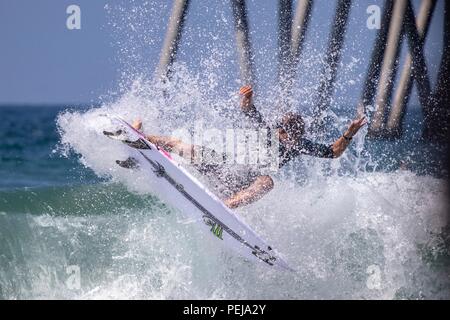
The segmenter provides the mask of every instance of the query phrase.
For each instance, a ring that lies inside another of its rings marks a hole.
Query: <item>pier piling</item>
[[[190,0],[175,0],[173,5],[171,14],[163,45],[161,52],[159,63],[157,69],[157,76],[161,79],[170,78],[170,69],[175,59],[179,45],[181,40],[182,32],[188,9]]]
[[[351,0],[339,0],[337,3],[335,15],[331,31],[327,50],[325,55],[325,59],[319,82],[319,86],[317,91],[318,101],[314,107],[313,112],[315,118],[312,127],[312,131],[317,132],[322,132],[325,124],[323,117],[323,113],[329,106],[333,91],[342,50],[344,43],[344,39],[352,2]]]
[[[446,0],[444,6],[443,44],[443,50],[438,74],[435,89],[434,88],[432,103],[430,108],[424,110],[424,123],[423,134],[424,138],[431,140],[449,142],[450,106],[450,1]]]
[[[375,101],[375,107],[376,109],[371,121],[369,129],[369,135],[373,137],[376,136],[380,137],[385,136],[385,122],[388,105],[390,100],[395,79],[402,38],[404,19],[409,0],[396,0],[394,4],[392,16],[390,21],[386,47],[383,58],[383,62],[378,87],[378,92]]]
[[[394,0],[386,0],[384,5],[380,28],[377,33],[369,64],[367,71],[361,96],[357,108],[357,114],[361,116],[366,113],[366,107],[373,104],[373,102],[376,92],[385,50],[387,37],[393,9]]]
[[[416,83],[424,117],[423,136],[430,139],[447,139],[450,118],[450,1],[444,1],[443,51],[435,88],[432,89],[424,51],[424,46],[437,0],[422,0],[417,18],[410,0],[385,0],[383,10],[381,27],[377,33],[367,70],[361,95],[355,112],[360,115],[366,114],[368,105],[374,105],[375,109],[369,127],[368,137],[377,138],[399,138],[402,134],[402,123],[414,83]],[[283,113],[287,109],[297,74],[297,69],[307,30],[310,22],[313,0],[298,0],[294,16],[292,0],[278,0],[278,56],[279,112]],[[325,112],[329,107],[332,98],[351,8],[352,0],[338,0],[336,7],[316,94],[317,98],[312,110],[314,118],[311,128],[313,133],[322,134],[326,123]],[[241,83],[255,85],[254,63],[250,39],[248,18],[245,0],[231,0]],[[171,67],[175,59],[180,42],[190,0],[174,0],[171,14],[156,74],[163,80],[170,77]],[[408,44],[408,53],[402,66],[397,88],[393,94],[403,36]]]
[[[420,101],[422,108],[426,109],[430,108],[431,91],[429,78],[423,51],[424,42],[428,31],[436,1],[437,0],[422,0],[421,8],[416,20],[414,18],[414,13],[410,2],[408,5],[406,19],[406,30],[410,50],[402,67],[402,71],[389,116],[386,126],[386,134],[391,137],[400,137],[402,130],[402,122],[411,91],[414,78],[416,81]]]
[[[255,87],[255,82],[253,68],[253,58],[249,33],[248,21],[247,16],[245,0],[231,0],[232,10],[234,21],[237,48],[238,52],[239,67],[240,73],[240,77],[243,84],[250,84]]]

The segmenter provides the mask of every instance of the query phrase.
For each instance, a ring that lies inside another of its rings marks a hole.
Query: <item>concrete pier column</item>
[[[291,50],[293,67],[294,71],[296,69],[299,57],[302,50],[305,37],[307,29],[309,24],[313,2],[312,0],[298,0],[296,9],[292,25],[291,34]]]
[[[369,136],[383,136],[385,127],[386,115],[388,106],[391,96],[394,83],[398,60],[403,29],[403,23],[409,0],[395,0],[392,16],[389,27],[387,43],[383,58],[383,62],[378,87],[378,92],[375,101],[375,106],[376,110],[372,118],[369,129]]]
[[[187,13],[190,0],[174,0],[171,14],[163,45],[161,52],[159,63],[157,69],[157,76],[162,79],[169,78],[170,76],[170,68],[172,64],[175,59],[181,38],[183,28]]]
[[[292,0],[279,0],[278,5],[278,75],[279,83],[283,86],[290,72],[291,64],[291,44],[290,46],[291,38],[292,14]]]
[[[426,110],[424,108],[424,126],[423,135],[426,139],[446,142],[448,148],[450,129],[449,131],[450,121],[450,1],[446,0],[444,6],[443,46],[443,51],[432,102],[431,107]]]
[[[297,73],[299,58],[302,50],[307,29],[310,18],[313,1],[311,0],[299,0],[296,9],[292,23],[289,23],[290,27],[290,39],[288,39],[288,43],[286,43],[280,39],[280,48],[288,48],[284,55],[280,54],[279,69],[279,75],[281,90],[281,94],[286,97],[291,97],[293,87]],[[284,37],[283,35],[283,39],[288,36],[287,31]]]
[[[246,9],[245,0],[231,0],[232,9],[234,20],[236,39],[239,62],[240,78],[244,84],[248,84],[255,85],[255,81],[253,69],[253,57],[251,47],[247,15]]]
[[[324,66],[321,74],[319,86],[317,91],[318,101],[314,108],[313,112],[315,117],[312,127],[312,131],[317,132],[323,131],[324,121],[323,116],[323,112],[328,109],[333,91],[342,50],[344,43],[344,39],[352,2],[351,0],[338,0],[336,10],[326,53]]]
[[[419,98],[422,108],[427,109],[430,107],[431,90],[429,77],[423,52],[423,48],[425,40],[429,27],[436,2],[436,0],[422,0],[421,7],[417,19],[414,20],[414,13],[410,3],[407,10],[407,26],[406,30],[410,50],[403,65],[400,80],[394,98],[391,110],[386,125],[387,134],[392,137],[397,137],[401,135],[402,131],[402,120],[404,116],[413,84],[414,78],[418,86]]]
[[[391,19],[394,0],[386,0],[384,5],[380,28],[377,33],[369,64],[368,67],[361,96],[357,108],[357,113],[360,117],[366,113],[366,108],[368,105],[372,105],[376,92],[378,82],[386,46],[388,32]]]

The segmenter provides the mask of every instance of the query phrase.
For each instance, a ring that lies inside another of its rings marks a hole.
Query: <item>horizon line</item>
[[[11,103],[6,103],[0,102],[0,108],[11,107],[64,107],[83,107],[98,106],[102,105],[102,102],[93,102],[87,103],[89,102],[65,103],[57,103],[59,102],[51,103],[39,103],[41,102],[33,103],[21,103],[17,102]]]

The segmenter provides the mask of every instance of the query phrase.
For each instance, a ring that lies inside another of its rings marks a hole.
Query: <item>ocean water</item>
[[[211,241],[180,213],[164,203],[156,185],[141,176],[114,166],[114,159],[122,157],[119,145],[100,136],[102,113],[116,113],[130,119],[138,115],[143,119],[145,130],[166,133],[195,118],[186,111],[184,120],[170,118],[179,110],[171,109],[161,112],[157,94],[142,94],[142,85],[138,91],[132,91],[113,103],[95,107],[0,107],[0,148],[0,299],[101,299],[105,298],[146,299],[450,299],[450,262],[446,173],[442,163],[443,153],[439,145],[429,145],[420,140],[420,111],[407,118],[405,138],[400,141],[372,141],[366,138],[366,128],[360,133],[341,159],[331,160],[302,157],[275,176],[275,189],[260,201],[237,211],[253,228],[283,254],[296,272],[283,272],[246,260]],[[217,117],[212,111],[201,116],[223,129],[236,121]],[[343,111],[337,118],[336,130],[341,129],[348,119]],[[172,108],[187,108],[178,103]]]
[[[152,78],[166,24],[154,22],[168,16],[171,8],[167,1],[127,1],[104,6],[108,21],[103,27],[111,36],[111,48],[115,53],[114,63],[121,78],[119,86],[101,96],[99,105],[82,107],[60,106],[0,106],[0,299],[396,299],[450,299],[450,241],[447,172],[444,146],[421,140],[422,115],[419,106],[408,106],[403,139],[391,141],[369,140],[366,127],[360,131],[342,157],[331,160],[302,156],[274,175],[275,188],[259,201],[236,211],[251,227],[285,257],[295,272],[282,272],[244,259],[213,241],[182,214],[166,204],[157,184],[138,172],[131,172],[115,165],[115,160],[124,158],[123,146],[103,136],[104,114],[117,114],[128,120],[141,117],[146,133],[173,135],[182,129],[191,133],[199,128],[223,130],[246,127],[246,123],[238,109],[238,66],[229,2],[193,2],[170,83],[155,83]],[[366,33],[366,4],[357,2],[352,11],[361,10],[351,23],[335,86],[336,90],[327,113],[327,132],[320,138],[328,143],[342,134],[354,114],[354,94],[363,82],[374,32]],[[265,118],[273,123],[285,107],[278,104],[278,80],[276,18],[271,7],[263,7],[260,1],[248,1],[256,77],[255,102]],[[288,108],[301,111],[308,126],[312,122],[308,112],[317,100],[316,89],[322,76],[327,27],[309,30]],[[426,51],[431,71],[440,60],[439,49]],[[332,17],[334,7],[318,1],[319,13]],[[368,108],[369,121],[373,109]]]

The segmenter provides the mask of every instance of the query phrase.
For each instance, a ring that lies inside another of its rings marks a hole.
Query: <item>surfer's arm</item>
[[[262,115],[261,114],[256,108],[254,105],[253,100],[253,91],[251,86],[250,85],[246,85],[246,86],[241,87],[240,91],[241,99],[241,109],[245,116],[252,120],[254,122],[260,127],[267,127],[266,123],[263,119]]]
[[[342,136],[334,142],[331,146],[333,157],[334,158],[340,157],[344,152],[350,143],[351,139],[348,135],[347,137],[345,134]]]
[[[353,136],[357,133],[360,128],[364,126],[367,122],[366,118],[365,117],[361,117],[360,119],[353,120],[350,125],[346,132],[338,139],[333,143],[331,147],[333,152],[333,157],[336,158],[342,155],[350,143]]]
[[[248,187],[236,193],[232,196],[225,200],[224,203],[230,208],[237,208],[237,207],[249,204],[261,198],[273,188],[274,183],[271,177],[267,175],[257,177],[255,181]]]

